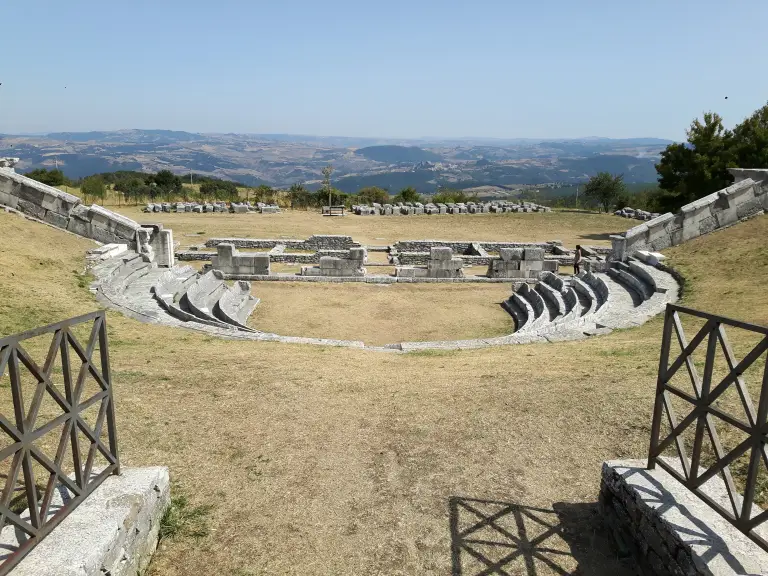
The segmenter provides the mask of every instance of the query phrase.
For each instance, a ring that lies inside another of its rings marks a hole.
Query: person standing
[[[580,245],[577,245],[576,248],[574,258],[574,275],[578,275],[580,273],[581,269],[582,253],[582,249]]]

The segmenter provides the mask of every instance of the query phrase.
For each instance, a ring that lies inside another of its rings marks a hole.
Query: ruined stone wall
[[[358,245],[351,236],[341,235],[314,235],[305,240],[295,239],[262,239],[240,238],[212,238],[206,241],[205,247],[214,247],[220,244],[231,244],[237,248],[255,248],[259,249],[268,248],[272,248],[282,245],[288,249],[303,250],[347,250]]]
[[[768,170],[753,170],[731,169],[737,182],[729,187],[699,199],[682,207],[676,214],[668,213],[630,229],[622,235],[611,236],[612,244],[611,260],[624,260],[642,250],[659,251],[721,228],[726,227],[768,210]],[[755,181],[752,176],[761,178]]]
[[[64,230],[106,244],[126,244],[162,266],[173,266],[173,233],[160,227],[144,228],[137,222],[98,205],[87,206],[82,204],[80,198],[16,173],[11,168],[0,168],[0,204]]]
[[[498,252],[503,248],[543,248],[546,252],[551,253],[554,245],[558,245],[554,242],[538,243],[512,242],[483,242],[461,241],[427,240],[407,240],[394,243],[393,248],[398,252],[421,252],[428,253],[434,247],[439,247],[446,246],[451,247],[454,253],[460,255],[470,251],[473,244],[477,244],[486,251],[493,252]]]

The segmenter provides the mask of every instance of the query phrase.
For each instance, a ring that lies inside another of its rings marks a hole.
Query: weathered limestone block
[[[13,569],[14,576],[128,576],[144,572],[157,545],[161,519],[170,502],[170,483],[167,467],[123,469],[121,476],[110,476],[72,512]],[[1,532],[0,541],[7,546],[17,546],[17,535],[12,527],[8,526]],[[56,512],[62,504],[60,492],[56,491],[50,510]],[[22,515],[28,518],[30,514],[26,512]]]
[[[519,261],[523,259],[524,251],[522,248],[502,248],[499,250],[499,254],[502,261],[508,262],[515,261]]]
[[[544,258],[545,252],[543,248],[524,248],[524,260],[528,261],[537,260],[543,260]]]
[[[442,260],[450,260],[453,256],[453,250],[449,247],[437,246],[431,248],[430,255],[430,259],[439,261]]]
[[[242,276],[270,275],[270,257],[268,253],[239,253],[233,244],[223,243],[216,246],[217,251],[216,255],[211,257],[211,265],[214,270],[218,270],[227,275]]]
[[[680,575],[740,575],[768,573],[768,554],[660,467],[653,470],[645,470],[646,461],[637,460],[607,462],[603,464],[600,497],[600,511],[606,524],[630,549],[638,561],[643,573],[657,576]],[[724,484],[718,475],[701,487],[707,496],[725,508],[731,506]],[[676,460],[666,459],[667,463],[675,467],[680,465]],[[752,510],[752,517],[763,511],[756,506]],[[766,539],[766,528],[758,529],[761,536]]]

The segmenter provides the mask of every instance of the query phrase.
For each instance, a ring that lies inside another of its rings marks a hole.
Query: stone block
[[[65,230],[67,229],[69,218],[58,213],[53,211],[46,211],[44,216],[43,216],[42,220],[52,225]]]
[[[723,575],[768,574],[768,554],[660,467],[653,470],[645,470],[645,461],[629,460],[603,463],[601,491],[601,510],[610,526],[629,537],[640,554],[644,554],[649,574]],[[708,497],[726,509],[731,505],[723,481],[717,476],[700,488]],[[666,463],[679,470],[678,459],[665,459]],[[765,539],[766,528],[757,527],[758,534]],[[762,511],[755,506],[752,510],[752,516]]]
[[[544,269],[543,264],[544,260],[525,260],[520,262],[520,270],[527,271],[541,271]]]
[[[16,210],[18,206],[18,197],[0,190],[0,204],[7,206]]]
[[[137,222],[97,205],[93,205],[88,208],[88,219],[94,227],[100,228],[120,238],[132,240],[135,236],[140,226]],[[80,210],[78,214],[83,214]]]
[[[351,248],[349,252],[349,259],[364,262],[367,257],[367,253],[365,248],[360,247],[358,248]]]
[[[170,502],[170,484],[167,467],[124,469],[120,476],[110,476],[72,512],[13,569],[14,576],[102,576],[107,573],[113,576],[132,576],[145,571],[157,544],[161,519]],[[17,545],[15,530],[9,526],[2,531],[0,538],[4,547]],[[60,492],[56,492],[50,510],[56,512],[62,504]]]
[[[501,248],[499,253],[501,260],[506,262],[513,261],[518,261],[523,259],[524,252],[522,248]]]
[[[17,208],[18,210],[35,218],[43,220],[46,210],[38,204],[34,202],[20,198],[18,201]]]
[[[445,246],[436,246],[431,248],[430,257],[433,260],[450,260],[453,255],[452,248]]]
[[[524,260],[528,261],[543,260],[544,258],[545,252],[543,248],[524,248]]]

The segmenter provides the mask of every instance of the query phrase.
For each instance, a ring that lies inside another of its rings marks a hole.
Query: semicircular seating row
[[[532,287],[527,284],[521,285],[503,305],[514,318],[516,326],[515,334],[518,338],[530,336],[534,339],[562,340],[604,333],[617,328],[627,328],[642,324],[651,317],[663,311],[667,303],[677,301],[678,286],[670,274],[633,260],[626,262],[614,262],[605,275],[583,272],[567,279],[551,273],[545,273],[540,281]]]
[[[536,285],[521,284],[503,304],[514,320],[516,329],[510,335],[481,339],[425,342],[401,342],[381,347],[408,351],[429,348],[468,348],[532,342],[572,340],[609,332],[613,329],[638,326],[665,309],[667,303],[677,301],[679,286],[670,274],[638,261],[631,260],[627,263],[616,262],[605,274],[582,273],[573,277],[562,277],[548,272]],[[97,279],[94,290],[108,300],[110,304],[139,319],[169,325],[194,327],[230,338],[267,340],[361,347],[366,347],[363,342],[283,336],[258,331],[248,327],[246,323],[260,300],[250,295],[250,283],[241,281],[229,286],[211,271],[202,274],[189,266],[158,268],[144,262],[138,254],[128,253],[97,264],[92,270]]]
[[[158,312],[163,312],[175,319],[185,323],[192,322],[230,331],[258,332],[246,326],[248,319],[260,300],[250,295],[250,283],[238,280],[231,286],[210,271],[202,275],[190,266],[177,266],[170,269],[154,267],[142,260],[140,254],[130,253],[119,258],[99,264],[93,271],[99,279],[99,290],[114,303],[137,314],[159,319]]]

